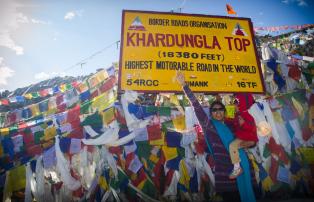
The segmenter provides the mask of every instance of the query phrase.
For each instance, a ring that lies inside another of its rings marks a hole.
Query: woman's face
[[[212,109],[211,111],[211,115],[213,119],[220,121],[223,121],[224,119],[225,112],[223,106],[219,105],[220,104],[215,104]]]

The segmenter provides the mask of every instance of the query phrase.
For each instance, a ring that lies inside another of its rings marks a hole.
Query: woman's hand
[[[176,75],[176,79],[178,83],[182,86],[186,85],[185,84],[185,77],[183,73],[179,71],[177,71]]]
[[[253,147],[256,143],[253,141],[241,141],[240,145],[238,145],[242,148],[248,148]]]
[[[242,116],[239,116],[238,119],[240,127],[241,126],[243,125],[245,121]]]

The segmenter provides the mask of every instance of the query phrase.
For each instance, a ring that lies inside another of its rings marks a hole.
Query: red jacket
[[[242,111],[244,112],[237,112],[233,123],[234,133],[236,137],[242,140],[251,141],[257,142],[258,140],[257,133],[257,129],[256,124],[254,118],[246,111]],[[244,123],[240,126],[239,121],[239,116],[240,116],[244,119]]]

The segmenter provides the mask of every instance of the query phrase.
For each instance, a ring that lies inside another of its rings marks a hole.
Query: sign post
[[[260,64],[257,55],[253,35],[252,23],[249,18],[240,18],[174,13],[167,13],[143,11],[134,11],[124,10],[123,15],[119,71],[119,91],[132,90],[147,92],[176,92],[181,91],[181,87],[174,79],[177,71],[182,71],[185,75],[187,83],[194,92],[241,92],[264,93],[264,85],[262,80]]]

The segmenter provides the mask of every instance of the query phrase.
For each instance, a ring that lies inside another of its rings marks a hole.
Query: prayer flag
[[[226,4],[226,9],[228,14],[237,14],[233,9],[231,6],[232,5]]]

